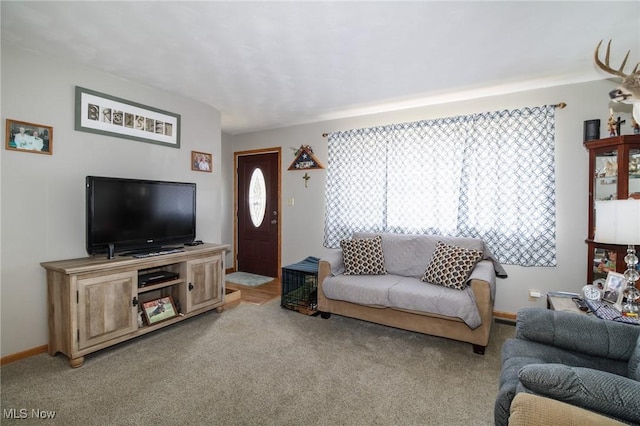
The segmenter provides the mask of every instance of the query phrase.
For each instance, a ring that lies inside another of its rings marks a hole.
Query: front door
[[[236,267],[237,271],[247,272],[272,277],[278,277],[280,248],[279,240],[280,226],[279,178],[280,174],[280,150],[276,152],[257,153],[244,155],[237,153],[237,190],[236,194],[237,212],[237,242]]]

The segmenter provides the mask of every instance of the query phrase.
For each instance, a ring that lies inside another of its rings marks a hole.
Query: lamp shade
[[[596,227],[594,241],[604,243],[622,245],[640,245],[640,200],[633,199],[623,200],[596,201]]]

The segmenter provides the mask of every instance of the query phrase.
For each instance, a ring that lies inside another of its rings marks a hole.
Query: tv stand
[[[214,309],[219,313],[223,310],[225,290],[224,257],[228,245],[214,244],[204,244],[186,248],[181,252],[143,258],[121,257],[109,260],[105,255],[41,263],[47,274],[49,333],[48,353],[53,356],[60,352],[69,357],[71,367],[82,367],[86,355],[116,344],[176,323]],[[151,325],[139,322],[142,303],[170,296],[179,315]],[[140,272],[152,271],[157,269],[178,274],[177,278],[138,287],[138,277]]]

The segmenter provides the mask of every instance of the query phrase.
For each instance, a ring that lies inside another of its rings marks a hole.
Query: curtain
[[[554,141],[555,105],[507,111],[500,111],[330,133],[328,140],[328,165],[326,187],[325,247],[339,247],[339,242],[357,231],[432,234],[482,238],[502,263],[529,266],[554,266],[556,262],[555,219],[555,174]]]

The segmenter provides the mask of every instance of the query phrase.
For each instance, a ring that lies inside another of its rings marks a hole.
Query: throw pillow
[[[447,244],[439,240],[436,245],[436,249],[424,274],[421,281],[444,286],[450,288],[461,290],[465,289],[467,280],[471,272],[479,261],[483,258],[483,252],[480,250],[473,250]]]
[[[343,259],[345,267],[344,275],[383,275],[387,274],[384,264],[384,257],[382,249],[382,239],[380,235],[373,238],[342,240],[340,243],[343,253]]]

